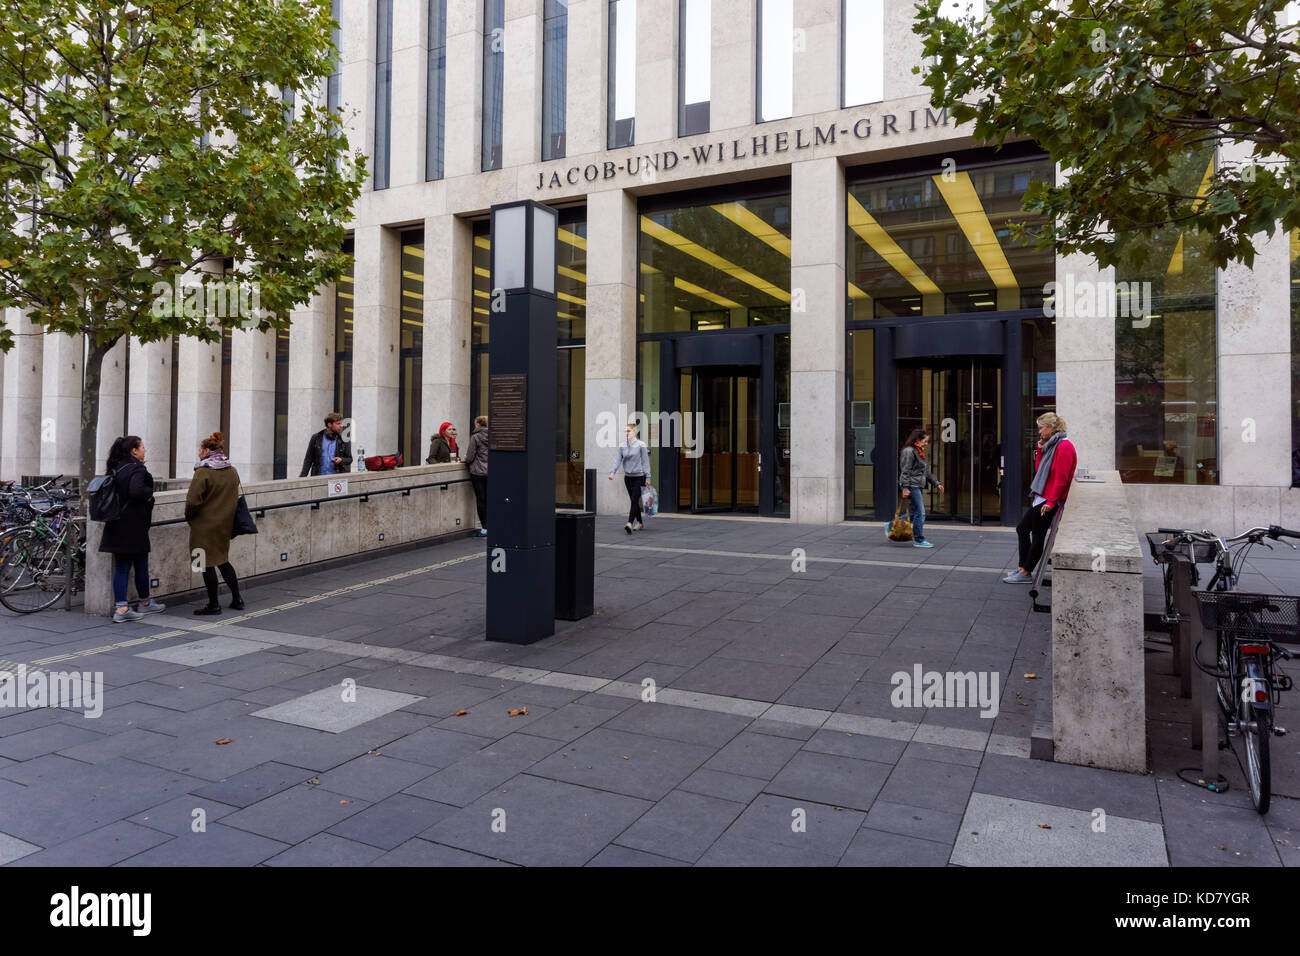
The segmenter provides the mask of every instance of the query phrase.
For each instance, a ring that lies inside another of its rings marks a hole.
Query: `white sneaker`
[[[640,520],[634,523],[634,529],[640,531],[638,530],[643,530],[643,524]]]
[[[112,620],[113,623],[120,623],[137,621],[142,619],[144,615],[139,612],[128,608],[115,610]]]
[[[630,521],[625,524],[625,530],[629,535],[633,532],[634,528],[633,529],[633,525]]]

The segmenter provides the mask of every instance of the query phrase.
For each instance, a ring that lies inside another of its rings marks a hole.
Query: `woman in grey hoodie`
[[[620,466],[623,468],[626,488],[630,499],[630,508],[628,521],[625,525],[625,530],[629,535],[635,530],[642,530],[641,485],[650,485],[650,464],[647,446],[636,437],[637,427],[633,421],[625,427],[625,442],[618,446],[615,460],[608,477],[612,481]]]

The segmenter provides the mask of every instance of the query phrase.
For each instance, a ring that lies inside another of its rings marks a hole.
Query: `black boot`
[[[209,604],[209,605],[193,610],[193,615],[218,615],[222,612],[219,604]]]

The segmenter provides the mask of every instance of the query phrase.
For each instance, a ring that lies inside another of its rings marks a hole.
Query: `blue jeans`
[[[115,562],[113,580],[114,598],[117,606],[127,605],[128,582],[134,565],[136,587],[138,598],[149,599],[148,553],[114,555]]]
[[[914,542],[921,542],[925,540],[923,530],[925,519],[925,512],[922,494],[924,490],[919,487],[911,487],[907,497],[909,517],[913,527]]]

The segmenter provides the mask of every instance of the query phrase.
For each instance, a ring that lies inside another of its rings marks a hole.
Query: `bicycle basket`
[[[1166,563],[1172,560],[1188,561],[1189,559],[1197,563],[1212,563],[1216,560],[1217,548],[1213,542],[1195,541],[1189,543],[1178,541],[1175,536],[1161,533],[1145,533],[1153,559],[1158,563]]]
[[[1295,641],[1300,636],[1300,597],[1263,594],[1234,591],[1195,591],[1201,622],[1205,628],[1242,636],[1259,636]]]

